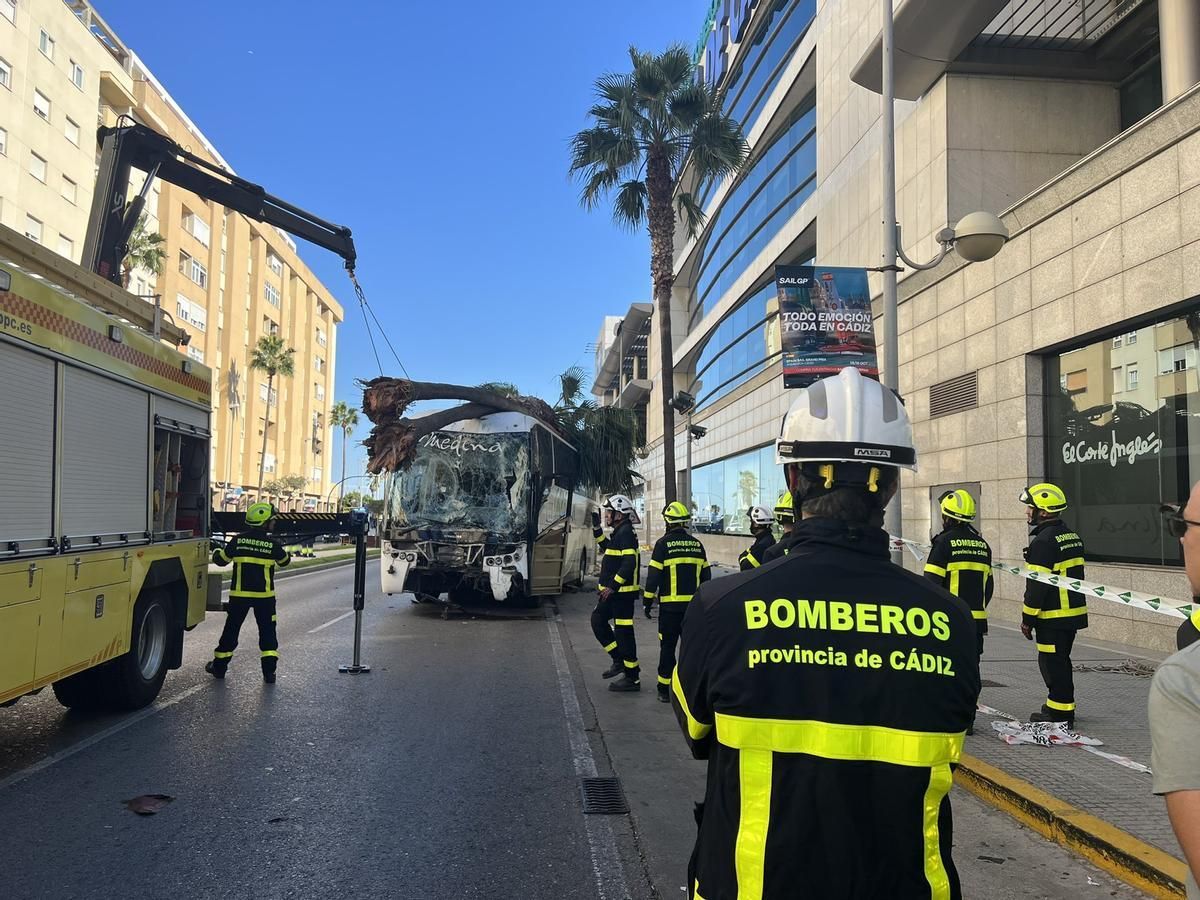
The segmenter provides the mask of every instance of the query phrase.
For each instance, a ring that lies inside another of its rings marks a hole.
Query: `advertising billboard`
[[[879,373],[867,275],[866,269],[822,266],[777,266],[775,270],[777,295],[779,302],[785,388],[802,388],[821,378],[831,375],[846,367],[856,367],[863,375],[878,379]]]

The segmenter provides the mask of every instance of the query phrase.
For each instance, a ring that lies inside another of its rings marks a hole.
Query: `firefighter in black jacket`
[[[597,604],[591,615],[593,634],[612,658],[612,666],[602,674],[604,678],[623,677],[609,685],[609,691],[635,692],[640,690],[640,671],[637,656],[633,619],[635,602],[640,591],[640,563],[638,538],[633,526],[638,523],[637,514],[629,498],[615,493],[607,499],[603,506],[612,529],[611,536],[606,538],[601,528],[598,515],[593,516],[594,534],[603,558],[598,581],[599,595]]]
[[[751,532],[755,539],[752,545],[739,556],[739,567],[742,572],[760,567],[764,561],[767,553],[777,542],[771,530],[775,520],[771,512],[762,506],[753,506],[748,511]]]
[[[660,643],[657,691],[659,701],[670,703],[669,687],[676,662],[676,648],[687,606],[700,584],[711,579],[711,568],[703,544],[686,530],[691,518],[687,506],[675,500],[662,510],[667,532],[655,543],[648,567],[643,600],[646,617],[651,618],[651,610],[656,599],[660,603],[658,636]]]
[[[240,630],[248,614],[253,611],[258,628],[263,680],[268,683],[275,683],[278,658],[276,599],[274,589],[274,573],[277,566],[284,567],[290,562],[290,556],[278,540],[267,533],[266,529],[275,512],[271,503],[255,503],[248,508],[245,520],[249,530],[237,535],[224,546],[214,550],[212,560],[217,566],[234,565],[230,588],[227,618],[212,660],[206,664],[205,671],[223,680],[238,643]]]
[[[713,900],[829,898],[860,900],[962,897],[951,856],[951,812],[948,794],[979,689],[974,623],[963,601],[891,562],[882,511],[896,490],[900,468],[915,468],[916,456],[908,417],[896,394],[850,367],[801,391],[785,418],[776,450],[801,517],[788,556],[748,573],[713,580],[699,589],[685,618],[673,693],[675,712],[695,757],[708,759],[707,790],[688,882],[690,896]]]
[[[779,496],[774,511],[776,520],[781,528],[781,538],[765,551],[762,562],[769,562],[786,555],[795,527],[795,519],[793,501],[790,491],[786,491]]]
[[[925,576],[964,601],[971,611],[976,627],[976,643],[978,656],[982,658],[985,636],[988,630],[987,611],[994,589],[990,547],[973,525],[976,515],[976,502],[968,491],[960,489],[944,493],[940,501],[943,529],[933,540],[929,556],[924,567]],[[973,733],[973,726],[968,729],[968,734]]]
[[[1021,631],[1028,640],[1036,638],[1039,667],[1049,695],[1040,711],[1030,715],[1030,722],[1064,722],[1071,728],[1074,724],[1076,707],[1070,654],[1077,631],[1088,627],[1085,596],[1078,592],[1031,580],[1026,580]],[[1083,579],[1085,574],[1085,553],[1082,539],[1063,522],[1060,515],[1067,507],[1065,492],[1056,485],[1041,482],[1022,491],[1020,499],[1027,507],[1027,519],[1031,529],[1031,540],[1025,551],[1026,564],[1031,571],[1073,579]]]

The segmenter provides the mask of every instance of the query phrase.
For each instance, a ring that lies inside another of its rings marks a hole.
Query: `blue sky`
[[[469,384],[490,380],[514,381],[524,392],[552,396],[556,374],[575,363],[592,369],[585,345],[595,340],[603,317],[649,298],[648,240],[615,228],[606,210],[587,213],[578,205],[578,189],[567,177],[569,136],[584,126],[594,79],[605,71],[627,69],[627,46],[657,51],[675,40],[692,46],[703,24],[708,0],[537,0],[522,3],[355,0],[333,5],[313,0],[208,0],[200,6],[149,0],[96,0],[100,13],[147,65],[238,173],[285,200],[353,229],[359,257],[358,278],[413,378]],[[339,258],[300,242],[303,257],[347,309],[339,331],[336,396],[359,404],[354,378],[378,375],[359,310]],[[382,344],[385,373],[400,374]]]

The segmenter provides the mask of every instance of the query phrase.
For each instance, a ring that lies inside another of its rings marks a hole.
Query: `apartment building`
[[[333,401],[337,325],[344,319],[340,304],[300,258],[291,237],[174,186],[155,181],[146,206],[148,229],[163,234],[166,257],[162,274],[136,269],[130,273],[129,291],[161,307],[189,336],[186,352],[215,371],[212,469],[214,507],[244,507],[256,496],[266,432],[265,482],[300,475],[305,487],[275,499],[287,508],[326,509],[332,489],[330,409]],[[0,0],[0,221],[79,263],[92,200],[98,152],[95,128],[129,117],[169,136],[212,164],[234,171],[148,68],[86,0]],[[295,352],[293,378],[277,378],[268,398],[265,374],[249,370],[249,356],[260,336],[279,335]],[[134,172],[131,190],[140,190],[146,175]]]

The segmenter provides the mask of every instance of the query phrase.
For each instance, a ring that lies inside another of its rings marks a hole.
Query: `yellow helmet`
[[[774,508],[774,511],[777,521],[782,524],[789,524],[795,521],[793,497],[790,491],[785,491],[780,495]]]
[[[1024,504],[1049,513],[1058,513],[1064,511],[1067,507],[1067,500],[1064,491],[1059,487],[1050,483],[1039,483],[1026,488],[1021,494],[1020,499]]]
[[[665,521],[670,524],[683,524],[689,522],[691,518],[691,514],[687,507],[680,501],[674,501],[663,508],[662,514]]]
[[[255,527],[264,525],[276,514],[273,505],[268,502],[257,502],[248,507],[245,517],[246,526]]]
[[[976,516],[976,502],[970,493],[962,488],[944,494],[941,499],[940,508],[943,516],[952,519],[964,522],[972,522]]]

